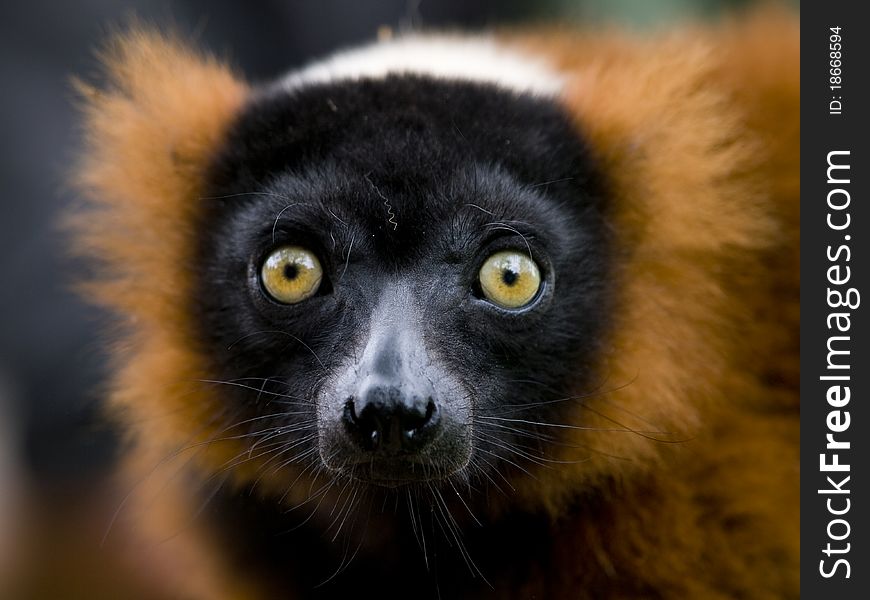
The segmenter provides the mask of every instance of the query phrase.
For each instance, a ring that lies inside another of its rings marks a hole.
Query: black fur
[[[336,367],[363,344],[378,296],[395,285],[413,295],[422,308],[417,314],[429,351],[471,392],[474,415],[500,415],[537,421],[559,421],[567,403],[553,400],[595,389],[593,366],[609,316],[611,259],[604,194],[585,144],[574,123],[551,100],[500,90],[490,85],[394,75],[385,79],[313,86],[292,92],[264,91],[238,118],[210,171],[199,226],[201,243],[196,264],[196,295],[191,304],[203,352],[212,359],[215,379],[237,382],[252,388],[217,388],[226,416],[239,421],[282,412],[288,413],[251,422],[242,429],[256,444],[258,432],[281,426],[301,429],[286,435],[287,441],[316,432],[314,402]],[[277,537],[287,517],[271,520],[263,515],[280,514],[277,498],[237,500],[226,494],[222,501],[220,522],[232,524],[235,517],[258,515],[240,526],[256,546],[250,562],[290,570],[306,557],[329,556],[328,537],[302,531]],[[279,305],[262,293],[258,278],[259,263],[272,248],[287,243],[302,245],[317,253],[324,268],[324,282],[316,296],[295,305]],[[529,252],[540,267],[545,284],[537,299],[524,309],[506,310],[487,302],[480,293],[476,275],[484,259],[500,248]],[[458,476],[471,483],[465,498],[473,510],[502,478],[489,472],[496,469],[508,478],[521,475],[527,459],[504,449],[514,444],[532,455],[546,456],[546,443],[481,424],[488,437],[474,439],[470,466]],[[404,544],[413,543],[409,520],[389,504],[396,553],[373,571],[363,549],[350,570],[318,590],[321,595],[345,587],[383,594],[435,591],[404,588],[423,571],[423,557],[408,568]],[[382,577],[364,580],[392,563],[396,559],[403,575],[385,583]],[[410,492],[399,490],[371,490],[372,497],[390,499]],[[427,486],[412,491],[424,506],[434,501]],[[294,559],[286,552],[296,542],[305,547]],[[239,510],[238,503],[258,503],[259,509]],[[303,587],[329,571],[308,574]],[[321,461],[316,452],[309,452],[305,464]],[[290,453],[317,447],[312,440]],[[439,557],[450,550],[438,544]]]

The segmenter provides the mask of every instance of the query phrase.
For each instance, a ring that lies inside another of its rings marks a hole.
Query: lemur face
[[[242,405],[252,422],[252,444],[287,443],[291,449],[282,460],[301,457],[337,475],[388,487],[502,469],[538,454],[541,435],[529,446],[528,423],[553,422],[566,403],[558,402],[589,383],[608,309],[608,243],[600,191],[582,140],[569,120],[551,100],[486,84],[403,75],[314,85],[298,90],[273,90],[256,99],[236,121],[211,169],[201,216],[195,306],[201,339],[219,379],[240,384],[225,401]]]

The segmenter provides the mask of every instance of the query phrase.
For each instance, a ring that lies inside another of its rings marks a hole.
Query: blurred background
[[[242,2],[195,0],[95,0],[6,2],[0,8],[0,72],[4,86],[0,102],[0,179],[4,190],[0,199],[0,598],[102,598],[133,597],[136,585],[111,568],[111,561],[100,553],[99,542],[118,501],[105,490],[115,455],[117,434],[100,416],[101,385],[107,373],[99,339],[106,316],[83,303],[70,289],[81,266],[65,256],[67,241],[57,224],[77,199],[64,181],[78,145],[70,75],[90,76],[97,71],[93,51],[112,29],[136,16],[156,25],[171,25],[219,55],[229,57],[253,82],[270,78],[340,47],[374,39],[379,26],[397,29],[458,27],[466,29],[530,21],[575,22],[587,27],[610,21],[644,29],[684,19],[705,19],[750,3],[745,0],[420,0],[274,0]]]

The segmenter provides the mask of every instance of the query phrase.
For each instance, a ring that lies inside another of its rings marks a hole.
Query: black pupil
[[[506,285],[511,286],[516,282],[519,277],[519,274],[509,269],[504,269],[502,272],[502,280]]]
[[[297,265],[293,264],[286,264],[283,271],[284,277],[289,280],[293,280],[298,276],[299,272]]]

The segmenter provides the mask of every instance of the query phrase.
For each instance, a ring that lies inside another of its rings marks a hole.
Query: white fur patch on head
[[[564,79],[542,59],[525,55],[499,44],[493,38],[480,36],[468,37],[456,35],[412,35],[374,43],[360,48],[342,51],[287,75],[278,84],[281,89],[292,90],[312,84],[368,78],[382,78],[390,74],[418,74],[442,79],[487,82],[514,91],[550,96],[558,93],[563,86]]]

